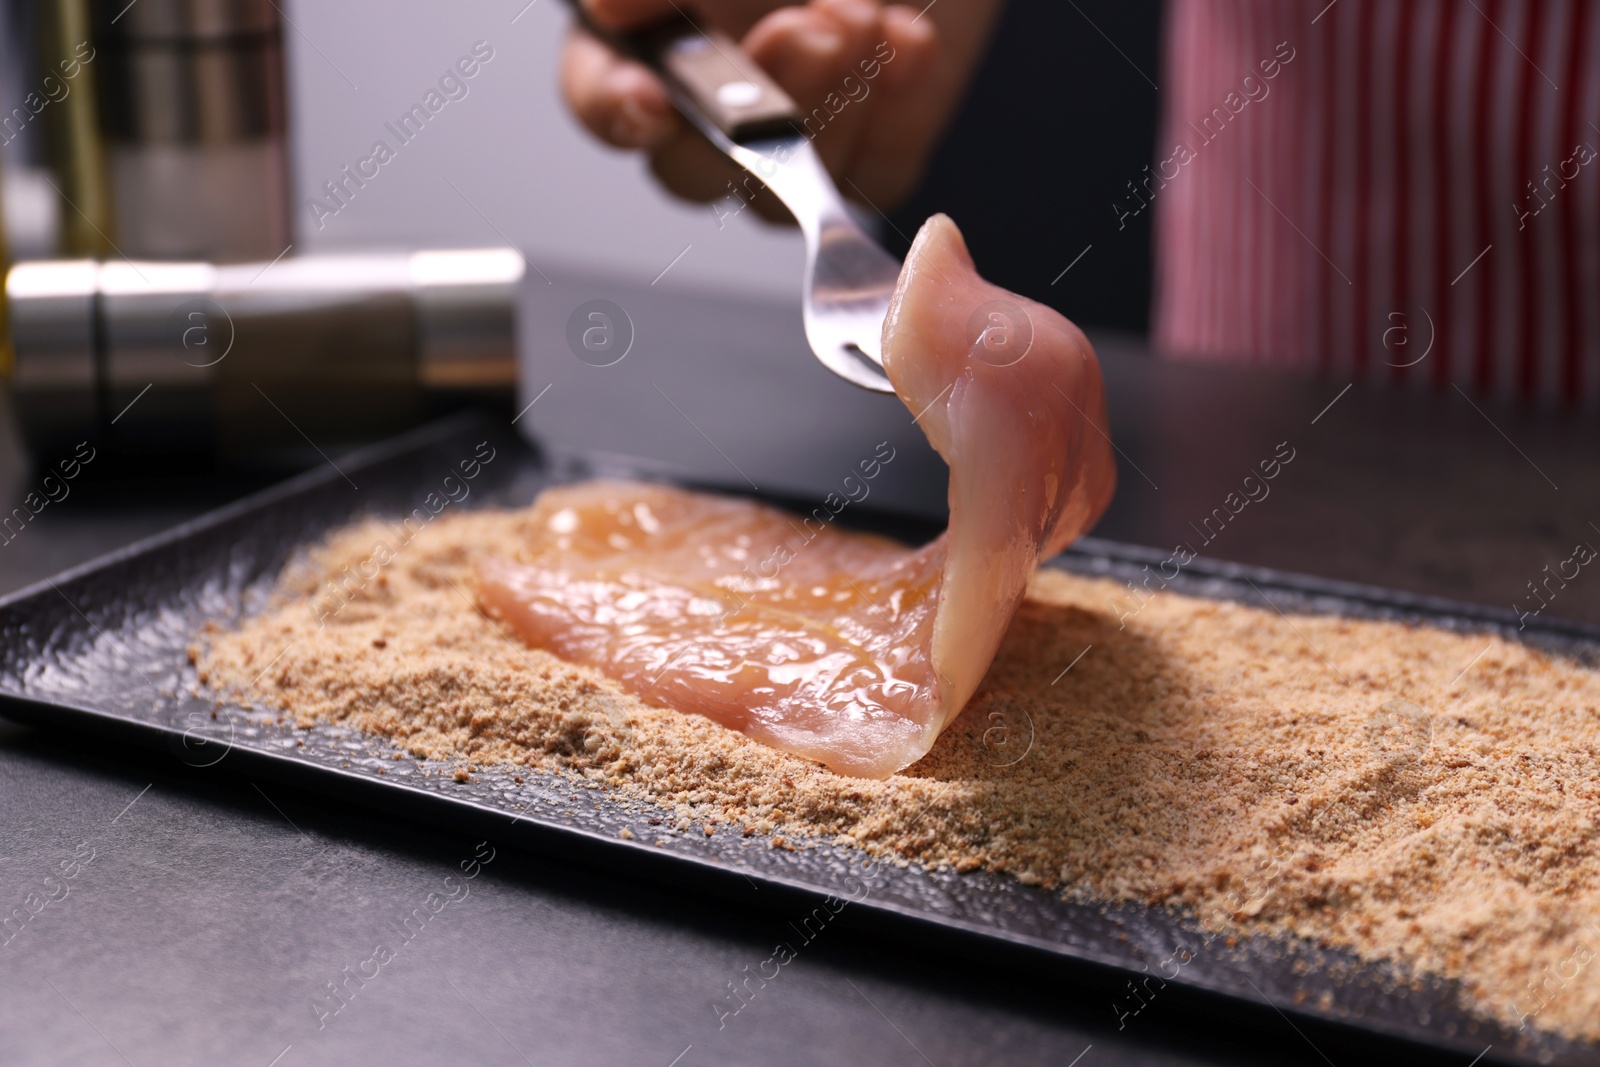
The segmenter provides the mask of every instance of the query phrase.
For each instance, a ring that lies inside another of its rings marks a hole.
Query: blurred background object
[[[11,380],[17,418],[31,446],[48,456],[89,438],[123,459],[203,451],[235,463],[299,465],[317,461],[319,452],[385,437],[463,404],[502,404],[515,384],[515,298],[524,271],[521,256],[509,248],[406,253],[325,254],[227,266],[204,262],[57,260],[21,262],[7,276],[7,292],[17,353]]]
[[[198,259],[225,262],[273,259],[291,243],[284,70],[279,8],[269,0],[93,0],[94,77],[120,254],[136,258]],[[78,40],[76,23],[56,38],[56,53]],[[69,11],[87,0],[56,0],[44,6]]]
[[[506,404],[516,382],[515,306],[524,261],[512,249],[287,256],[293,250],[282,11],[270,0],[51,0],[6,5],[7,96],[20,102],[4,119],[4,142],[17,142],[4,173],[7,230],[17,235],[6,249],[6,357],[17,423],[35,454],[51,454],[82,439],[95,439],[122,460],[188,453],[213,456],[229,463],[300,465],[334,449],[392,434],[463,403]]]
[[[63,202],[54,213],[60,227],[57,239],[60,251],[68,255],[107,256],[115,249],[111,235],[115,230],[113,196],[107,171],[105,145],[93,63],[96,56],[88,0],[57,0],[40,4],[36,34],[38,49],[34,69],[38,87],[23,97],[24,105],[31,114],[40,89],[45,97],[38,107],[45,108],[43,130],[29,131],[47,138],[52,175],[45,178]]]
[[[289,175],[283,52],[278,9],[270,0],[9,0],[4,6],[4,177],[7,191],[18,193],[5,213],[12,261],[61,254],[66,256],[209,259],[223,262],[274,258],[290,243]]]

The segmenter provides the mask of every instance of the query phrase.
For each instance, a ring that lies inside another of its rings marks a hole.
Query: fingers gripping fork
[[[882,367],[881,328],[902,266],[858,227],[803,129],[803,119],[791,98],[726,35],[697,25],[686,14],[626,35],[597,29],[578,8],[585,27],[623,53],[647,65],[663,79],[679,112],[717,148],[763,183],[793,213],[804,239],[806,262],[802,301],[805,334],[815,355],[828,369],[857,385],[879,392],[894,392]]]

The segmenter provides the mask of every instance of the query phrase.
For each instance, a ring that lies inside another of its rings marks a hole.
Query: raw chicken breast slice
[[[857,776],[885,776],[921,746],[937,691],[928,652],[943,558],[942,541],[918,553],[889,540],[839,530],[823,518],[795,516],[749,501],[653,485],[595,482],[546,490],[529,516],[540,533],[519,562],[488,558],[477,563],[480,601],[529,643],[571,661],[593,666],[649,702],[709,717],[767,744]]]
[[[924,224],[911,248],[883,329],[884,366],[893,385],[949,468],[947,553],[930,654],[943,686],[928,745],[966,704],[989,666],[1039,560],[1056,554],[1093,525],[1110,502],[1116,480],[1101,375],[1092,347],[1075,325],[1053,310],[988,283],[979,277],[957,227],[947,216],[935,215]]]
[[[480,603],[530,644],[598,669],[644,700],[707,716],[762,742],[853,776],[884,778],[922,757],[978,687],[1040,557],[1057,552],[1092,524],[1108,503],[1115,482],[1098,364],[1082,333],[1055,312],[982,281],[953,223],[937,215],[917,235],[884,326],[885,367],[898,394],[951,468],[949,531],[920,550],[836,528],[826,507],[803,518],[743,500],[650,485],[590,483],[547,490],[532,506],[534,537],[517,561],[486,558],[477,563]]]

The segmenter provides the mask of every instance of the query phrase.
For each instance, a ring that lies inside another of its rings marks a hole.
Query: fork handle
[[[585,28],[618,51],[647,65],[665,81],[679,111],[703,132],[714,130],[735,144],[767,137],[793,136],[802,129],[802,120],[794,101],[729,36],[717,30],[699,26],[682,11],[642,29],[621,33],[600,29],[588,17],[578,0],[571,2]]]

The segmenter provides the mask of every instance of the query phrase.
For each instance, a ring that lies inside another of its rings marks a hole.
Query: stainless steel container
[[[280,8],[269,0],[93,0],[100,127],[106,143],[119,250],[130,257],[236,262],[277,257],[291,242],[284,64]]]
[[[481,399],[509,404],[516,382],[515,306],[525,262],[515,250],[499,248],[367,255],[319,255],[234,265],[192,262],[62,260],[18,263],[5,278],[15,352],[11,384],[16,417],[37,457],[90,437],[125,455],[213,451],[231,459],[279,461],[316,449],[368,440],[411,426],[432,410]]]

